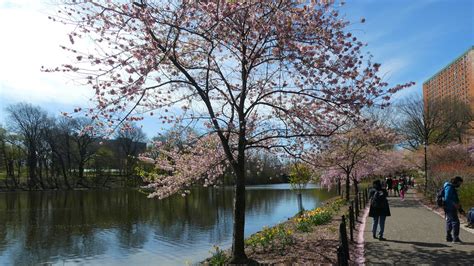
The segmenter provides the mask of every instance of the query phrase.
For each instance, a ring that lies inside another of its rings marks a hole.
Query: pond
[[[175,196],[163,200],[149,199],[143,194],[134,190],[82,191],[59,191],[0,193],[0,265],[29,265],[41,263],[63,265],[83,264],[106,265],[184,265],[199,262],[209,256],[214,244],[226,249],[231,246],[232,230],[232,215],[233,191],[231,187],[222,188],[204,188],[194,189],[187,197]],[[248,186],[246,196],[246,237],[260,230],[266,225],[273,225],[292,217],[298,210],[297,197],[288,184]],[[310,185],[303,193],[303,204],[306,209],[314,208],[335,194]]]

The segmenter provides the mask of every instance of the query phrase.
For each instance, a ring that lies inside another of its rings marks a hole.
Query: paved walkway
[[[365,243],[365,261],[367,265],[379,264],[394,265],[474,265],[474,234],[461,228],[460,239],[465,243],[459,244],[455,244],[445,241],[445,219],[429,210],[415,200],[413,191],[409,192],[404,202],[397,197],[389,197],[389,202],[391,210],[391,216],[387,217],[384,236],[388,240],[382,241],[377,239],[373,239],[371,230],[373,221],[371,217],[367,217],[364,233]]]

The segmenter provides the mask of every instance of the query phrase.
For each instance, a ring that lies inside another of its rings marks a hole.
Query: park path
[[[371,230],[373,221],[371,217],[367,217],[365,225],[364,234],[365,243],[364,247],[365,253],[365,263],[368,265],[439,265],[474,265],[474,234],[463,229],[461,229],[460,238],[464,243],[460,244],[455,244],[445,241],[445,221],[442,217],[423,206],[420,202],[416,200],[413,191],[409,191],[404,202],[398,197],[389,197],[389,201],[391,212],[391,216],[387,217],[384,236],[388,240],[382,241],[377,239],[373,239]]]

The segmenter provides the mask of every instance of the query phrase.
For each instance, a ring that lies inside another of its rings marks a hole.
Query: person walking
[[[461,185],[463,181],[462,177],[458,176],[452,178],[449,182],[445,182],[444,187],[444,208],[446,220],[446,242],[460,243],[462,242],[459,237],[460,229],[460,220],[459,222],[458,212],[462,214],[464,212],[460,204],[458,195],[457,190]]]
[[[404,201],[405,195],[405,191],[406,193],[407,187],[406,182],[404,178],[400,177],[398,184],[398,188],[400,196],[402,201]]]
[[[393,187],[394,191],[394,196],[400,196],[398,187],[399,183],[397,178],[395,176],[392,182]]]
[[[382,184],[380,180],[375,180],[373,183],[373,187],[369,192],[370,206],[369,213],[369,217],[373,217],[373,224],[372,229],[373,237],[382,240],[387,240],[383,237],[385,225],[385,221],[387,216],[391,216],[390,210],[387,198],[388,194],[387,190],[383,189]],[[380,229],[377,235],[377,229],[378,225]]]
[[[391,192],[393,188],[393,180],[391,176],[392,175],[389,175],[386,181],[388,193],[389,197],[391,193]]]

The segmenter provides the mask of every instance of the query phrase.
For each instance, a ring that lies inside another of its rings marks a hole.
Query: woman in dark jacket
[[[387,198],[388,194],[387,190],[383,189],[380,179],[373,182],[373,187],[369,193],[370,204],[369,217],[373,217],[373,228],[372,226],[373,237],[382,240],[386,240],[383,237],[385,222],[387,216],[391,216],[388,202]],[[377,229],[379,223],[380,229],[379,233],[377,237]]]

